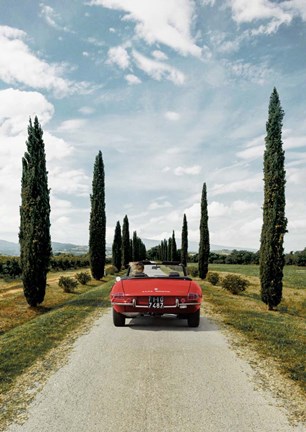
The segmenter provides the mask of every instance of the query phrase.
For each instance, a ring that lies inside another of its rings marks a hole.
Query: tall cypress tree
[[[47,173],[46,168],[45,148],[43,138],[43,132],[36,116],[33,125],[30,118],[28,129],[27,151],[24,155],[22,162],[21,200],[20,213],[20,224],[19,239],[20,245],[22,277],[24,289],[24,294],[29,305],[34,307],[43,302],[45,294],[46,284],[46,278],[50,260],[51,252],[50,223],[50,204]]]
[[[170,251],[170,260],[172,261],[176,261],[177,259],[177,247],[176,243],[175,234],[174,230],[173,230],[171,242]]]
[[[92,184],[91,207],[89,231],[89,253],[91,272],[94,279],[99,280],[104,276],[105,261],[106,255],[105,249],[106,247],[106,225],[105,202],[105,177],[103,160],[101,151],[100,150],[95,159]]]
[[[183,220],[182,232],[181,241],[181,261],[184,266],[187,266],[188,254],[188,228],[186,215],[184,213]]]
[[[123,220],[122,237],[122,264],[126,269],[128,265],[131,260],[131,256],[130,249],[131,251],[130,240],[129,227],[129,223],[127,215],[126,214]]]
[[[112,262],[115,267],[120,271],[121,270],[122,260],[122,239],[120,222],[118,220],[116,226],[115,230],[113,243],[112,248]]]
[[[201,279],[205,279],[208,271],[208,264],[210,249],[208,222],[207,198],[207,193],[206,184],[205,182],[203,185],[201,200],[201,208],[200,231],[199,255],[198,267],[199,269],[199,275]]]
[[[139,240],[140,240],[137,235],[137,232],[135,231],[133,232],[132,243],[132,260],[134,261],[138,261],[140,259],[139,256]]]
[[[261,297],[263,302],[267,304],[270,311],[279,304],[282,298],[282,284],[284,261],[283,239],[286,232],[287,222],[285,215],[285,174],[284,163],[285,159],[282,140],[282,122],[284,114],[276,88],[274,88],[270,98],[268,120],[266,124],[266,128],[267,134],[265,138],[264,169],[264,193],[263,216],[263,224],[261,234],[260,261]]]

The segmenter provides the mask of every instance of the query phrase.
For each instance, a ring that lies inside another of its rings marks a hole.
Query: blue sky
[[[176,239],[180,238],[184,212],[187,216],[190,241],[199,241],[200,198],[203,182],[207,183],[210,238],[212,244],[258,249],[262,219],[263,187],[262,163],[269,98],[275,85],[278,91],[285,114],[283,132],[287,178],[286,190],[288,227],[285,243],[286,250],[302,250],[306,245],[306,79],[306,1],[238,0],[108,0],[28,2],[10,0],[0,2],[0,239],[18,242],[21,165],[21,160],[26,148],[27,127],[29,116],[37,115],[43,127],[51,192],[51,233],[53,241],[87,244],[93,164],[99,149],[103,153],[106,181],[107,241],[112,243],[116,221],[128,214],[131,232],[135,230],[140,237],[162,240],[176,231]]]

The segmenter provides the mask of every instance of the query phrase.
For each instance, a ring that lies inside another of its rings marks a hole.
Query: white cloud
[[[172,81],[175,85],[180,85],[184,84],[185,80],[185,75],[181,72],[175,68],[164,63],[156,61],[144,56],[135,50],[133,50],[133,56],[136,62],[138,67],[154,79],[158,81],[165,79]]]
[[[142,82],[136,75],[132,74],[129,74],[125,76],[126,81],[131,85],[136,85],[141,83]]]
[[[281,4],[273,2],[269,0],[253,0],[250,2],[247,0],[230,0],[230,5],[232,9],[233,15],[233,19],[238,23],[249,23],[254,21],[263,20],[269,20],[268,24],[260,27],[262,33],[271,33],[276,31],[281,24],[289,24],[292,19],[292,14],[285,11]]]
[[[284,134],[284,139],[283,137],[284,145],[284,149],[287,150],[291,149],[305,147],[306,149],[306,137],[304,136],[285,136],[288,134]]]
[[[227,206],[226,206],[222,203],[214,201],[208,205],[208,212],[209,218],[218,217],[223,216],[227,214],[229,210]]]
[[[242,159],[247,160],[251,160],[259,158],[262,158],[264,153],[264,147],[265,149],[264,143],[263,145],[251,147],[237,153],[237,156]]]
[[[23,40],[26,34],[20,30],[4,26],[0,26],[0,49],[1,53],[0,60],[0,79],[8,84],[12,84],[19,83],[37,89],[44,89],[52,91],[58,97],[62,97],[75,92],[88,91],[89,85],[83,82],[77,83],[61,78],[65,71],[64,65],[60,64],[49,64],[45,61],[38,58],[33,54]]]
[[[174,171],[175,175],[179,176],[186,175],[196,175],[200,173],[202,168],[202,167],[198,165],[193,165],[195,166],[186,167],[182,167],[180,166],[176,168],[175,169]]]
[[[94,113],[95,111],[95,109],[91,107],[87,106],[83,106],[85,107],[81,107],[79,110],[79,112],[85,115],[89,115]]]
[[[167,208],[173,207],[171,203],[168,201],[161,202],[155,201],[153,202],[151,202],[148,208],[148,210],[153,210]]]
[[[112,64],[118,65],[123,70],[129,67],[130,60],[129,55],[127,51],[124,47],[120,46],[116,46],[118,47],[113,47],[109,49],[108,54],[108,58],[107,63]]]
[[[135,31],[137,37],[143,39],[149,44],[161,43],[184,55],[190,54],[199,57],[201,56],[201,48],[196,45],[191,35],[191,26],[193,17],[195,13],[195,7],[194,3],[188,0],[155,0],[153,4],[151,0],[143,0],[139,1],[131,0],[91,0],[88,5],[99,5],[111,9],[122,10],[126,13],[122,19],[127,21],[136,22]]]
[[[64,121],[60,124],[57,130],[60,132],[68,132],[77,130],[82,128],[86,126],[87,120],[83,119],[72,119]]]
[[[60,160],[70,155],[73,151],[73,147],[65,142],[62,138],[55,137],[55,136],[51,134],[48,131],[44,133],[44,139],[46,152],[46,156],[47,162],[55,159],[56,160]]]
[[[179,113],[171,111],[167,111],[165,114],[165,116],[168,120],[173,121],[178,121],[180,118],[181,117]]]
[[[66,32],[72,33],[72,31],[68,28],[66,26],[62,26],[59,22],[61,19],[60,15],[55,12],[53,8],[48,5],[42,3],[38,6],[40,6],[40,15],[44,18],[48,25],[56,29],[56,30],[60,30]]]
[[[84,173],[83,169],[76,169],[68,170],[57,166],[52,169],[49,169],[49,184],[52,189],[58,194],[60,193],[71,194],[78,196],[89,196],[89,190],[90,180],[88,176]]]
[[[41,93],[35,92],[28,92],[10,88],[4,90],[0,90],[0,125],[1,134],[4,135],[9,136],[18,134],[22,132],[26,133],[29,117],[38,116],[39,120],[42,125],[48,122],[54,114],[54,108]]]
[[[236,61],[224,61],[224,65],[226,68],[233,76],[256,84],[263,85],[267,82],[268,79],[271,74],[271,70],[264,64],[253,64],[246,62],[242,60],[238,60]]]
[[[152,55],[155,59],[160,60],[167,60],[168,58],[166,54],[159,50],[154,50],[152,53]]]
[[[238,181],[230,182],[226,184],[216,184],[211,190],[211,194],[212,196],[233,192],[243,191],[246,192],[251,192],[260,191],[262,188],[262,174],[255,174],[252,178],[242,179]]]
[[[238,24],[245,23],[249,23],[262,21],[266,23],[260,24],[257,28],[250,31],[250,33],[254,35],[263,34],[270,34],[276,32],[281,25],[290,25],[295,17],[299,17],[306,22],[306,4],[304,0],[294,0],[277,2],[270,0],[252,0],[251,2],[248,0],[229,0],[228,4],[229,4],[232,10],[233,18]]]

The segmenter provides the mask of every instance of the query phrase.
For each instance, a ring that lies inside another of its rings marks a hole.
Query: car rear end
[[[181,318],[186,318],[192,328],[198,325],[199,319],[189,320],[191,316],[199,316],[202,297],[202,291],[199,285],[186,276],[155,275],[150,277],[146,276],[139,278],[135,277],[129,278],[123,278],[114,285],[111,294],[111,301],[115,316],[120,316],[131,318],[143,315],[160,316],[166,314],[174,314]],[[124,322],[123,318],[114,320],[114,324]]]

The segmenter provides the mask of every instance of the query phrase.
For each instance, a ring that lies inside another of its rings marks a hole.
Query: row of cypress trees
[[[112,263],[119,271],[122,267],[127,268],[129,262],[134,261],[138,261],[146,259],[146,249],[145,245],[141,239],[137,236],[137,231],[134,231],[131,240],[130,237],[128,216],[126,214],[123,221],[123,228],[121,233],[121,226],[119,221],[117,221],[114,234],[114,238],[112,246]]]
[[[21,196],[19,237],[20,249],[20,260],[25,298],[30,306],[35,307],[43,302],[45,295],[47,273],[49,269],[52,252],[50,230],[50,190],[48,186],[48,173],[46,167],[46,160],[45,147],[43,139],[43,131],[36,115],[33,123],[30,118],[28,128],[28,138],[26,142],[27,149],[22,160]],[[89,248],[89,253],[92,276],[98,280],[103,277],[105,264],[105,237],[106,227],[105,204],[105,190],[104,167],[101,150],[95,160],[93,175],[91,202]]]
[[[22,160],[21,200],[19,240],[20,244],[22,277],[25,297],[30,306],[36,306],[44,301],[46,285],[46,278],[51,256],[50,219],[50,191],[48,187],[48,174],[46,168],[46,157],[42,129],[35,115],[34,124],[30,118],[28,129],[27,149]],[[287,230],[287,220],[285,216],[285,172],[284,165],[285,159],[282,140],[282,123],[284,114],[276,88],[274,88],[270,98],[265,144],[264,163],[264,198],[260,253],[260,275],[262,300],[271,310],[280,303],[282,296],[282,283],[284,262],[284,250],[283,246],[284,236]],[[105,180],[104,167],[101,150],[95,160],[92,185],[89,246],[91,271],[94,278],[99,279],[104,276],[106,219],[105,210]],[[117,267],[126,267],[131,258],[141,259],[145,251],[135,231],[130,242],[128,217],[124,217],[122,232],[122,238],[119,221],[115,233],[116,243],[113,247]],[[201,200],[200,240],[199,249],[199,275],[203,280],[208,272],[209,240],[206,185],[204,182]],[[186,264],[188,249],[188,232],[186,215],[183,217],[181,261]],[[169,242],[171,260],[177,253],[174,232]]]

